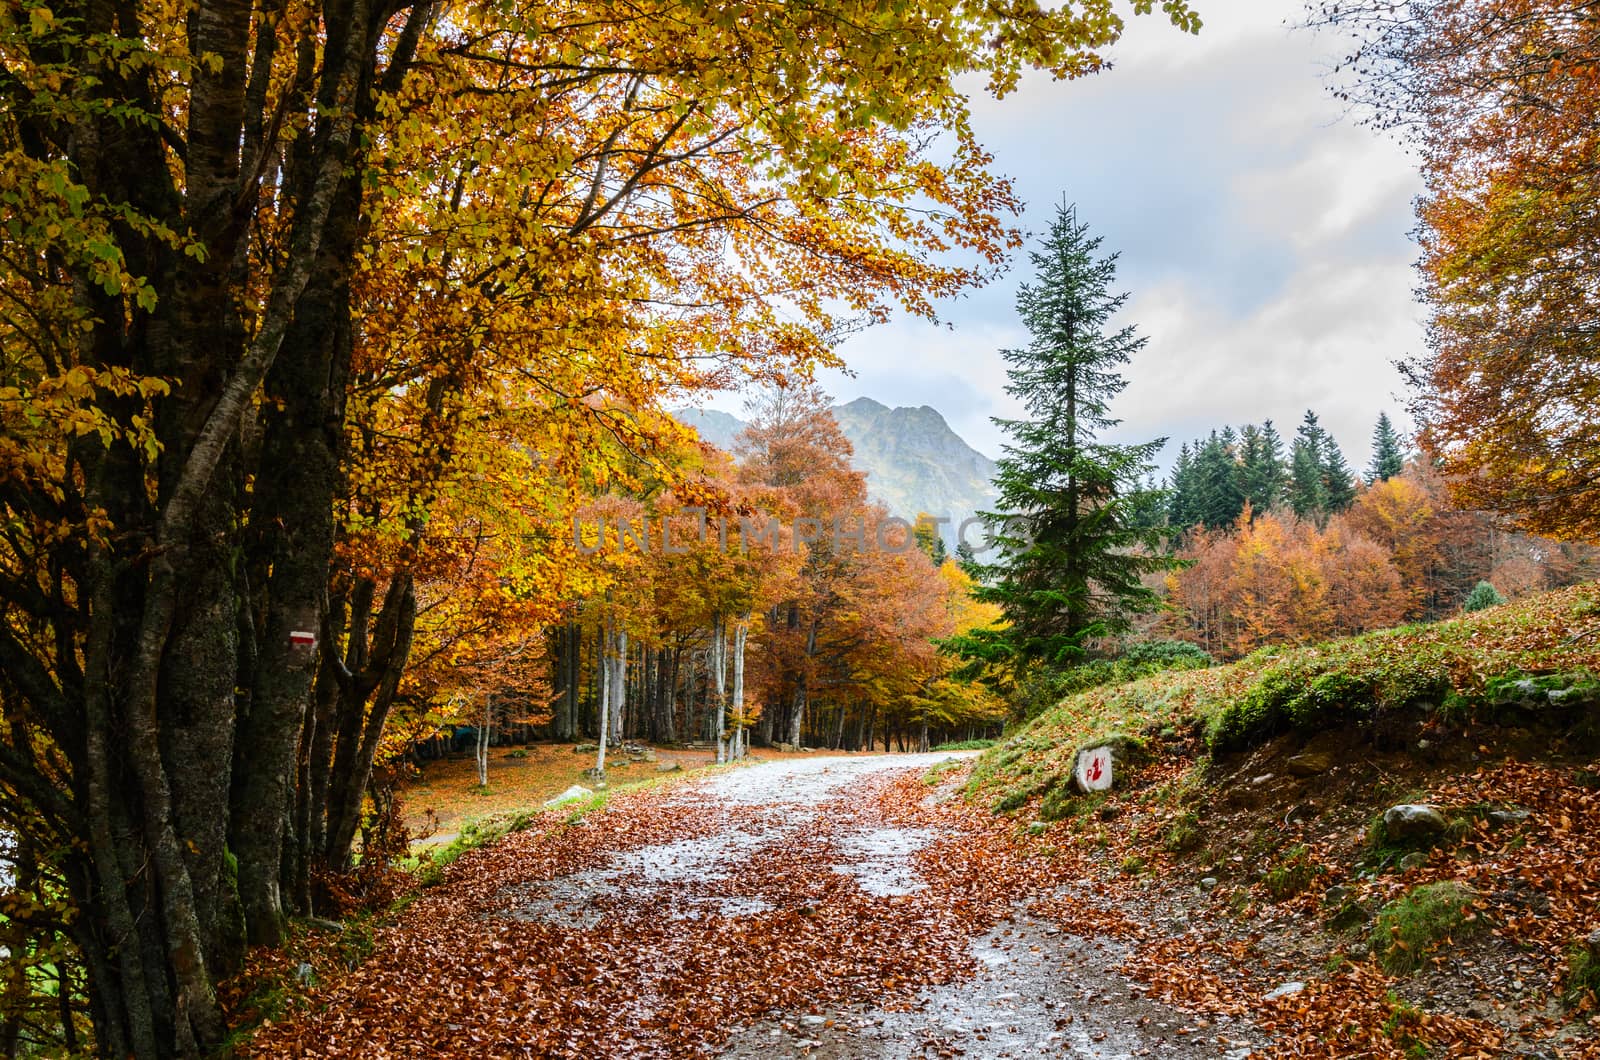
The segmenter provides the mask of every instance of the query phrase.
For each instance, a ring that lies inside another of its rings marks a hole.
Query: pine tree
[[[1287,500],[1294,514],[1302,519],[1321,521],[1326,517],[1328,501],[1323,473],[1323,456],[1322,452],[1323,432],[1314,412],[1308,410],[1296,436],[1291,455]]]
[[[1165,439],[1129,446],[1100,442],[1097,436],[1117,423],[1108,413],[1109,402],[1126,386],[1117,369],[1145,344],[1130,326],[1108,334],[1105,328],[1128,296],[1108,292],[1115,275],[1115,256],[1096,257],[1101,240],[1090,236],[1073,209],[1061,208],[1042,247],[1030,255],[1037,277],[1018,292],[1018,312],[1032,337],[1028,346],[1003,352],[1009,363],[1007,391],[1020,401],[1028,418],[995,421],[1010,437],[997,464],[998,511],[988,517],[1001,553],[987,568],[977,597],[1000,605],[1008,624],[994,633],[1011,661],[1069,664],[1083,657],[1092,639],[1127,631],[1132,615],[1156,609],[1160,599],[1140,580],[1144,574],[1170,568],[1172,561],[1157,554],[1160,530],[1136,525],[1136,514],[1152,502],[1152,491],[1142,482]],[[992,643],[971,654],[993,656]]]
[[[1386,412],[1381,412],[1374,430],[1372,445],[1372,460],[1365,478],[1368,484],[1384,481],[1399,474],[1403,470],[1404,462],[1403,443]]]

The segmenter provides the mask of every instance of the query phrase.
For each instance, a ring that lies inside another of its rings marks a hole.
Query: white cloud
[[[1372,424],[1381,409],[1403,423],[1400,379],[1391,362],[1421,350],[1420,308],[1412,301],[1411,201],[1421,187],[1412,163],[1395,143],[1348,120],[1320,79],[1340,49],[1339,42],[1286,28],[1303,12],[1298,0],[1200,0],[1205,28],[1197,38],[1180,34],[1154,16],[1131,19],[1126,37],[1112,52],[1114,70],[1071,84],[1032,76],[1007,100],[974,99],[975,129],[1029,204],[1023,226],[1040,232],[1063,196],[1079,205],[1080,215],[1121,257],[1119,283],[1133,294],[1125,314],[1151,341],[1127,374],[1131,385],[1116,404],[1128,441],[1168,434],[1177,442],[1217,426],[1273,418],[1288,435],[1307,407],[1315,409],[1357,467],[1365,463]],[[1009,276],[940,310],[953,331],[903,319],[854,337],[841,348],[856,377],[827,373],[823,384],[843,400],[864,394],[889,404],[933,404],[973,445],[993,455],[1002,439],[987,417],[1011,414],[999,349],[1024,341],[1011,303],[1028,267],[1021,257]]]

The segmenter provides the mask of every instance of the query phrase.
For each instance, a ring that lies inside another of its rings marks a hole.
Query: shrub
[[[1494,586],[1487,581],[1479,581],[1464,599],[1462,606],[1463,612],[1476,612],[1503,604],[1507,601]]]
[[[1477,923],[1472,911],[1474,896],[1470,890],[1453,881],[1443,881],[1418,887],[1383,907],[1379,912],[1371,936],[1372,951],[1386,972],[1397,975],[1408,973],[1422,966],[1432,951],[1458,931],[1471,930]]]
[[[1176,820],[1166,836],[1163,845],[1168,852],[1178,854],[1191,852],[1200,848],[1204,842],[1204,833],[1201,828],[1198,816],[1192,812],[1186,812]]]
[[[1197,645],[1184,641],[1152,641],[1134,643],[1127,645],[1119,661],[1131,665],[1155,664],[1165,669],[1185,669],[1205,667],[1215,664],[1213,657]]]

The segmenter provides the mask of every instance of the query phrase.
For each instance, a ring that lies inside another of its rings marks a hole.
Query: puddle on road
[[[703,894],[702,884],[728,879],[734,866],[771,844],[786,841],[817,818],[815,808],[839,797],[846,787],[866,777],[891,771],[924,769],[951,756],[930,754],[851,759],[825,757],[769,763],[728,772],[685,788],[683,800],[706,806],[771,807],[769,812],[753,815],[746,809],[739,817],[741,824],[709,837],[679,840],[617,853],[606,867],[559,878],[507,888],[502,894],[507,906],[496,915],[512,919],[537,920],[572,929],[592,929],[616,906],[651,907],[674,919],[753,916],[775,907],[758,895]],[[864,891],[879,896],[906,895],[922,888],[912,857],[935,837],[926,829],[879,828],[844,833],[833,838],[842,859],[833,869],[853,877]]]
[[[991,1060],[1045,1056],[1118,1060],[1155,1056],[1184,1060],[1249,1055],[1244,1030],[1218,1026],[1211,1037],[1180,1034],[1187,1019],[1177,1009],[1147,998],[1114,970],[1128,951],[1119,941],[1075,937],[1044,921],[1022,916],[972,940],[971,952],[980,964],[976,975],[922,991],[913,1011],[858,1008],[763,1021],[739,1030],[719,1055],[726,1060],[767,1060],[772,1057],[804,1056],[819,1060],[909,1060],[936,1055]],[[1230,1051],[1220,1039],[1235,1035]]]
[[[933,831],[920,828],[882,828],[873,830],[848,833],[836,842],[838,849],[852,859],[848,862],[832,866],[833,870],[853,877],[862,890],[879,897],[890,897],[910,894],[924,887],[915,870],[913,855],[934,840]]]

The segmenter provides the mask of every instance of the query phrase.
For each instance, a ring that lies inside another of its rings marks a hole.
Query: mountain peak
[[[992,506],[994,464],[955,433],[938,410],[928,405],[891,407],[865,396],[832,408],[841,430],[853,447],[852,465],[867,475],[868,491],[896,515],[909,519],[922,512],[950,519],[940,528],[948,546],[953,549],[962,520]],[[704,440],[727,450],[744,424],[736,418],[717,411],[685,409],[674,413],[681,421],[696,428]]]
[[[843,405],[836,406],[836,411],[847,411],[869,413],[875,414],[890,411],[889,407],[869,397],[861,396]]]

